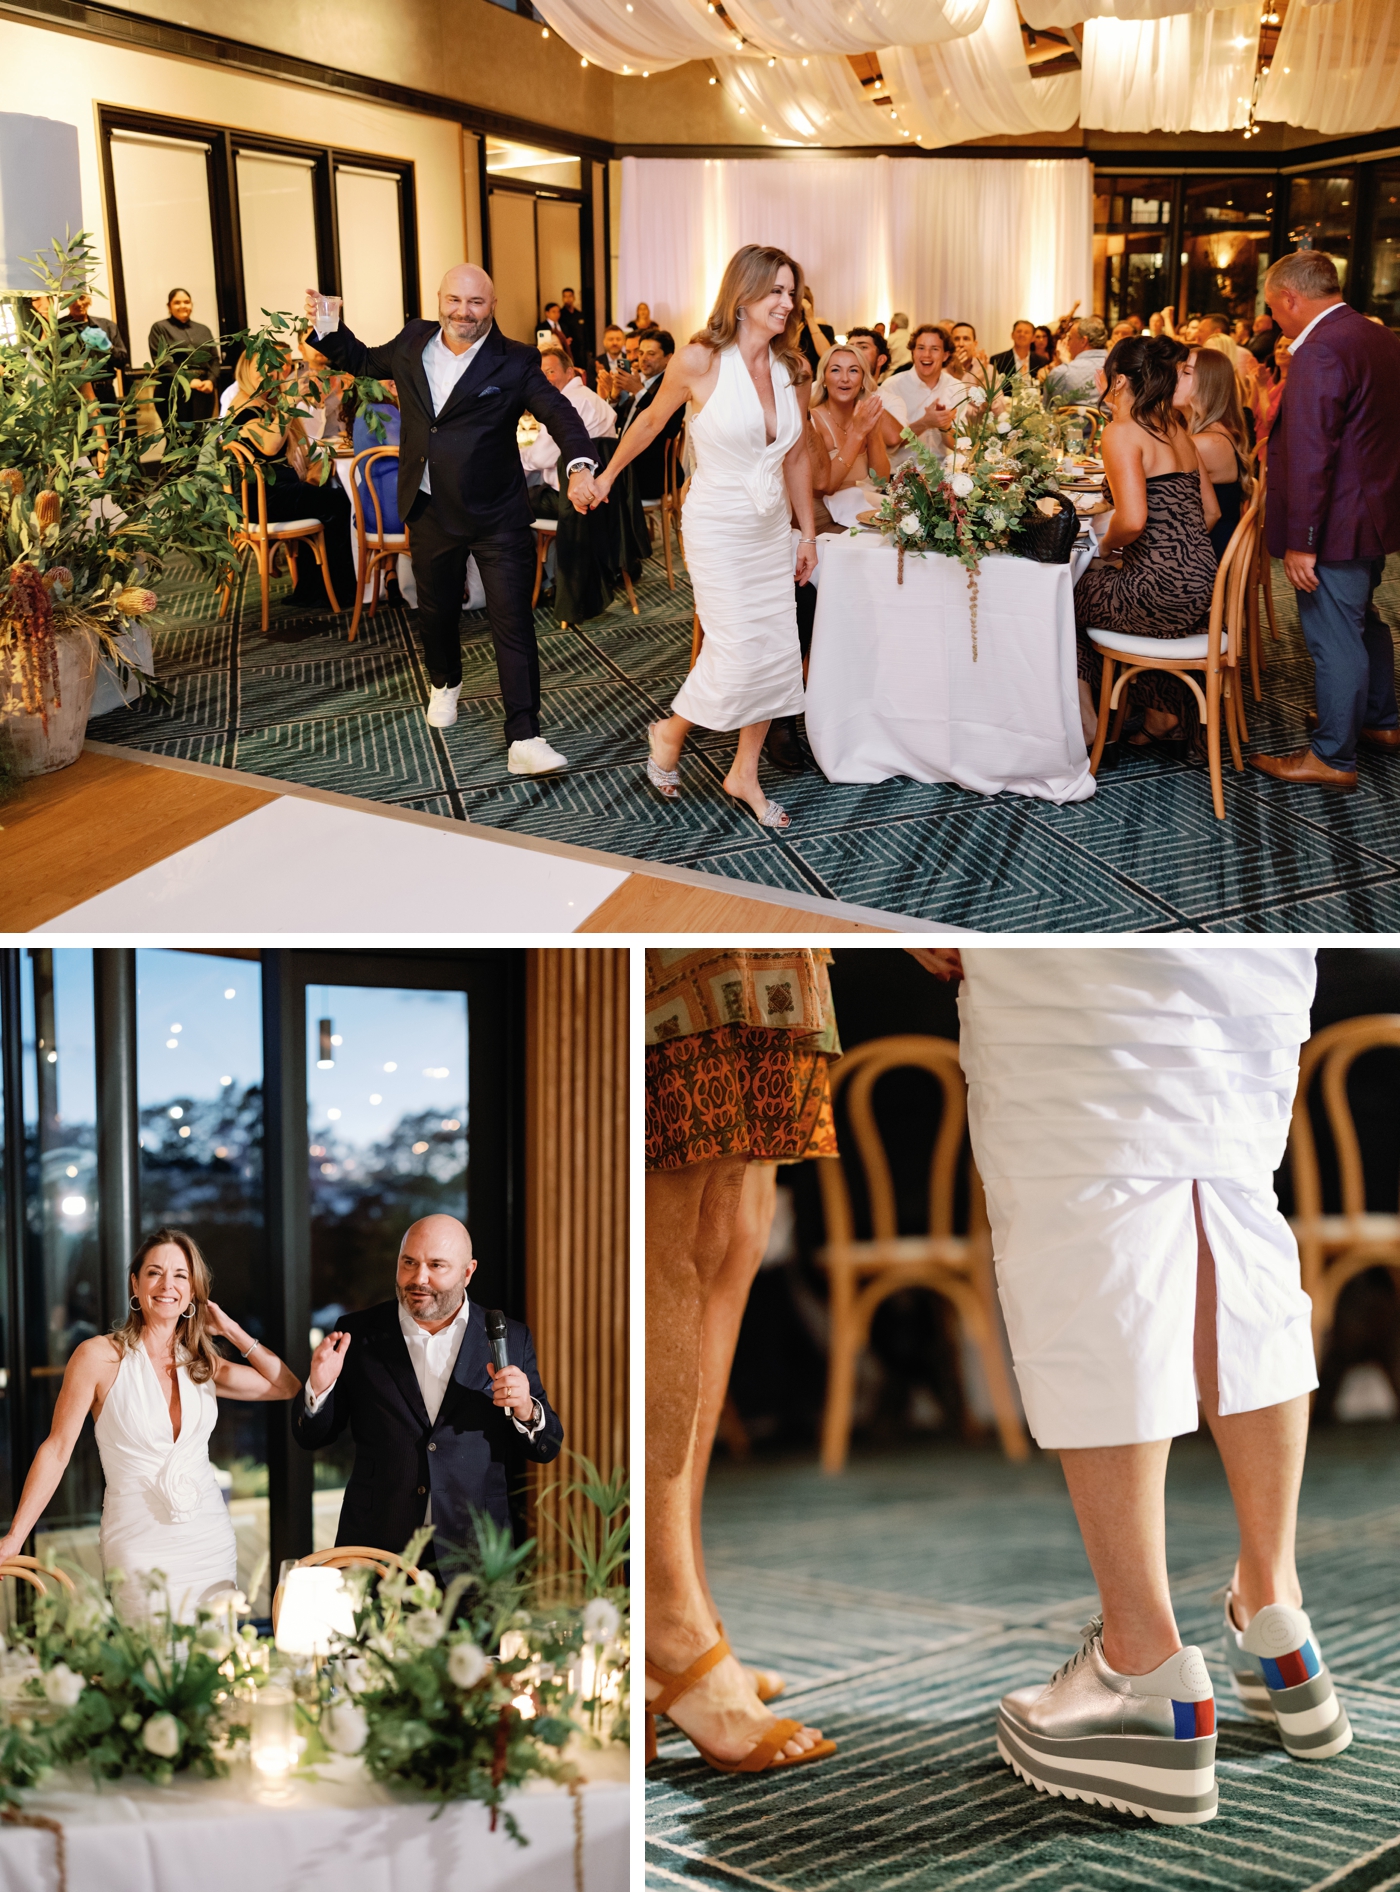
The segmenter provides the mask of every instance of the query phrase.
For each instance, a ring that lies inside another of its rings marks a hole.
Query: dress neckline
[[[737,365],[744,377],[758,405],[763,429],[765,448],[775,446],[782,428],[777,410],[778,402],[778,388],[773,373],[773,360],[770,347],[770,379],[773,385],[774,403],[774,435],[769,439],[767,432],[767,419],[761,396],[751,370],[744,359],[737,340],[732,346]]]

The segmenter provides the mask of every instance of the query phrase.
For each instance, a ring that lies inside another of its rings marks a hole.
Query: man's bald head
[[[496,294],[491,278],[475,264],[463,263],[448,270],[441,281],[438,294],[439,318],[445,343],[455,353],[461,353],[485,335],[491,323],[496,303]]]
[[[399,1253],[396,1282],[398,1299],[415,1321],[433,1331],[454,1318],[465,1298],[466,1287],[476,1267],[469,1231],[459,1220],[441,1213],[417,1220],[404,1234]]]

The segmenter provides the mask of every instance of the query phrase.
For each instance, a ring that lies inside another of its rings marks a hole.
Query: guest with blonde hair
[[[722,786],[766,828],[788,828],[790,818],[759,784],[758,761],[770,720],[800,713],[804,700],[794,586],[808,583],[816,564],[811,466],[805,434],[811,377],[799,349],[803,280],[800,264],[773,246],[745,245],[730,258],[708,323],[672,357],[654,399],[629,428],[595,485],[605,499],[624,468],[649,446],[679,407],[690,403],[689,443],[696,458],[682,513],[686,556],[704,640],[696,662],[674,700],[671,715],[650,727],[647,780],[668,801],[680,797],[679,758],[692,727],[739,732],[737,751]],[[796,516],[800,534],[794,555],[789,518]]]
[[[813,490],[829,498],[852,488],[868,487],[872,474],[886,479],[891,471],[884,430],[888,427],[898,439],[898,430],[882,407],[880,395],[861,354],[850,345],[838,345],[826,353],[811,400],[811,421],[818,448],[813,456]]]
[[[1241,517],[1242,502],[1252,488],[1251,458],[1238,377],[1222,352],[1204,346],[1191,352],[1180,368],[1174,404],[1187,412],[1189,430],[1194,438],[1199,459],[1213,487],[1221,514],[1209,530],[1217,562],[1222,558]]]

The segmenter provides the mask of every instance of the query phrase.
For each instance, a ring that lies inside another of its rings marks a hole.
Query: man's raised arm
[[[315,326],[315,311],[313,291],[307,290],[305,312],[312,325],[310,331],[316,347],[337,371],[379,379],[392,378],[392,342],[372,348],[360,341],[342,322],[336,329],[321,334]]]

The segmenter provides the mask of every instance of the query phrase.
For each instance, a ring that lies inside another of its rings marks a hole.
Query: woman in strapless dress
[[[235,1534],[207,1452],[221,1397],[245,1400],[291,1399],[301,1384],[282,1361],[210,1300],[210,1270],[190,1235],[163,1227],[144,1239],[131,1265],[128,1315],[112,1332],[83,1341],[68,1361],[49,1436],[36,1451],[10,1531],[0,1544],[0,1562],[21,1550],[63,1476],[86,1415],[92,1415],[106,1485],[100,1538],[103,1567],[121,1613],[131,1621],[168,1606],[173,1619],[185,1621],[237,1586]],[[215,1338],[225,1338],[244,1359],[231,1362],[214,1347]]]

